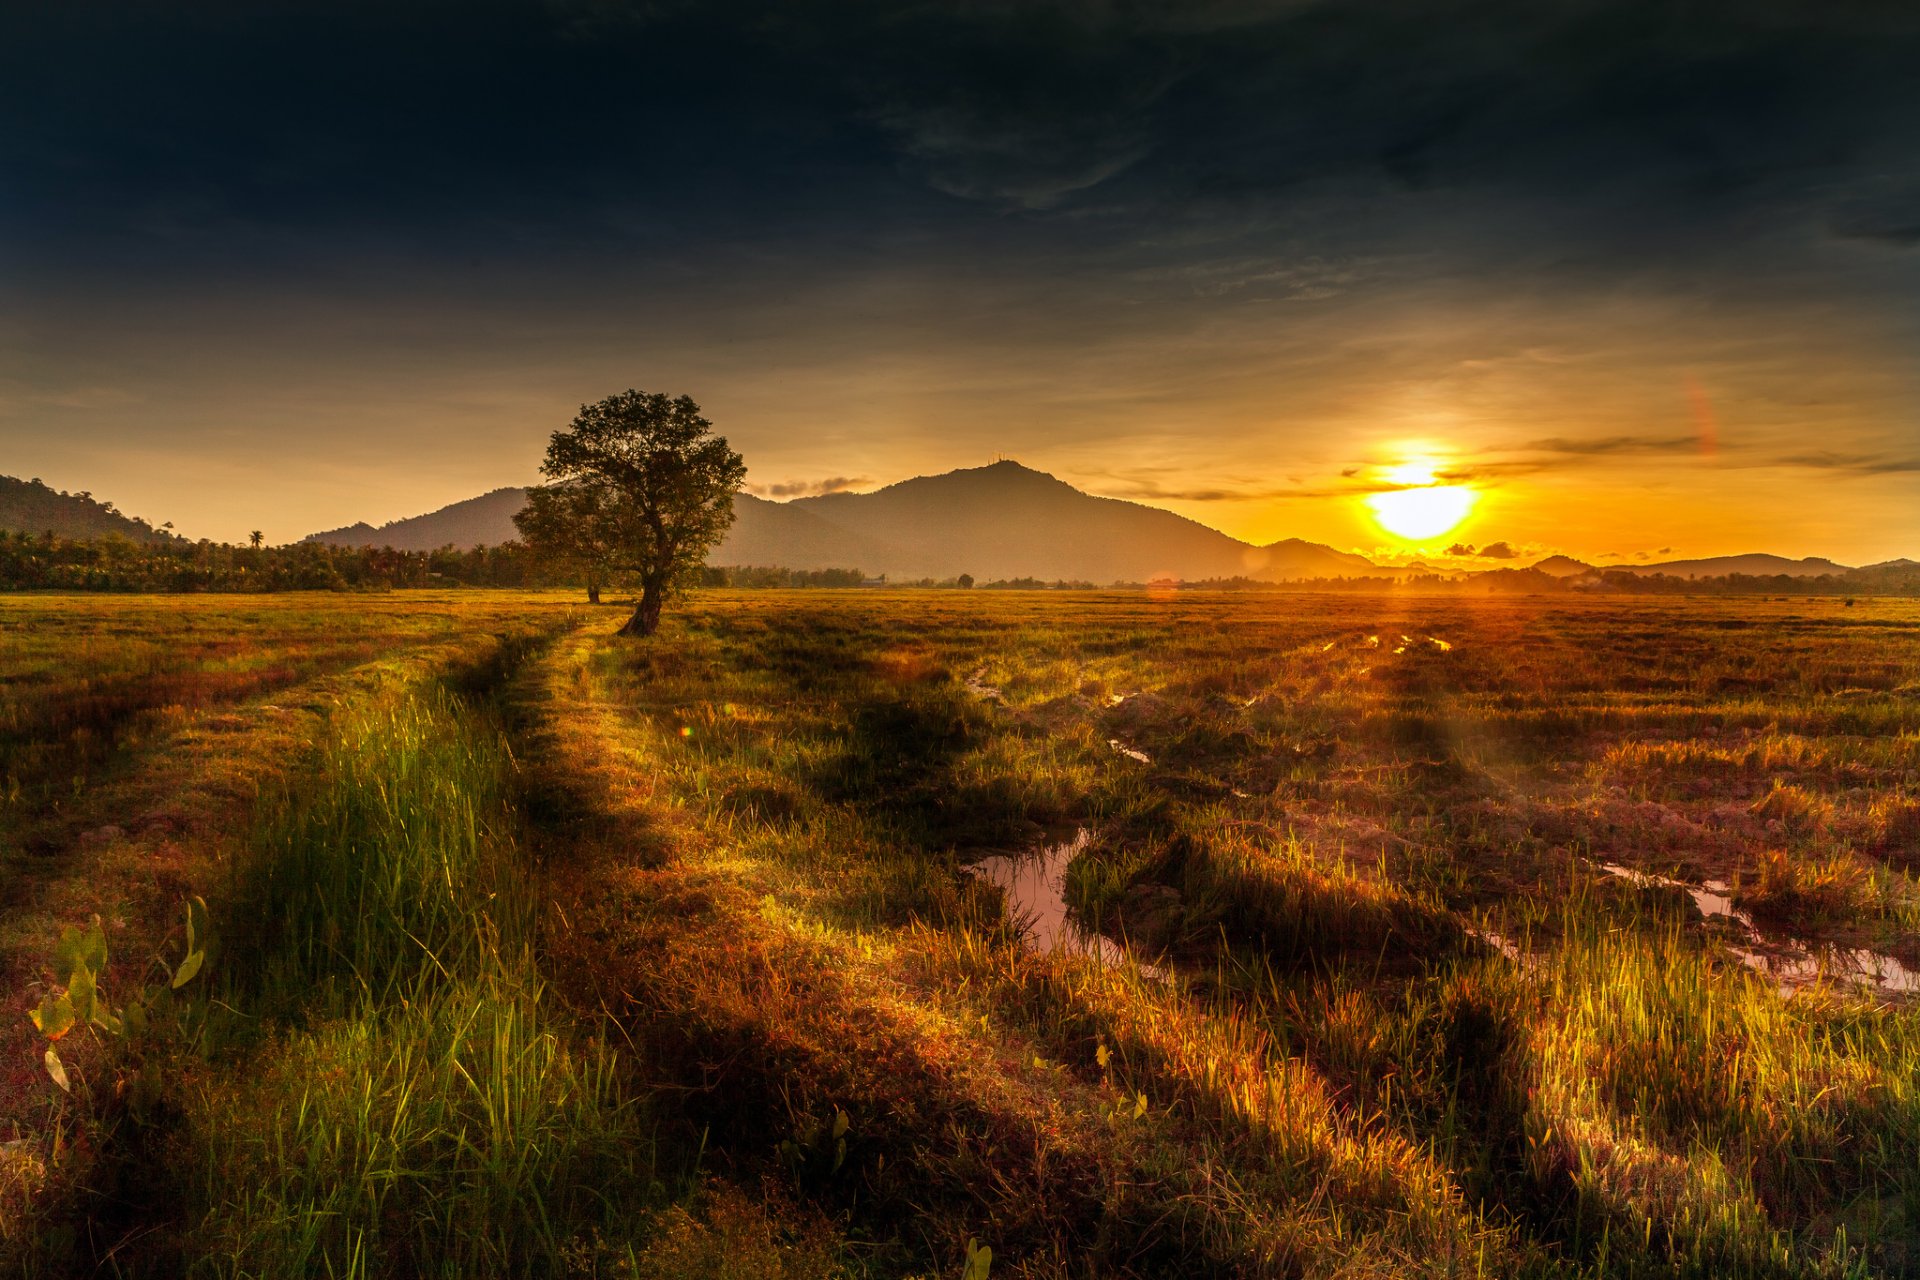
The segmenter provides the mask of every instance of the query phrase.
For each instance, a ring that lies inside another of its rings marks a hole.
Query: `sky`
[[[360,519],[378,523],[535,478],[546,441],[585,402],[628,388],[692,395],[747,460],[752,491],[775,497],[880,484],[1010,457],[1096,493],[1163,505],[1254,543],[1289,537],[1404,556],[1467,548],[1630,561],[1763,550],[1861,564],[1920,550],[1920,4],[1646,0],[968,0],[904,2],[179,0],[10,8],[0,52],[0,472],[92,494],[194,537],[283,541]],[[1410,489],[1466,489],[1466,519],[1443,533],[1396,536],[1371,501]]]

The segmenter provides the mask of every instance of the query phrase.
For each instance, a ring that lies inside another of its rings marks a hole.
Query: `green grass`
[[[660,1194],[648,1119],[617,1077],[613,1053],[600,1043],[576,1047],[567,1021],[544,999],[533,951],[537,893],[515,838],[510,751],[482,710],[431,684],[393,689],[335,712],[310,774],[270,805],[222,913],[231,941],[220,957],[230,995],[274,1028],[267,1044],[189,1101],[188,1140],[198,1179],[191,1250],[214,1275],[464,1276],[558,1274],[605,1251]]]
[[[1682,891],[1603,875],[1605,861],[1691,881],[1725,879],[1781,947],[1920,947],[1911,748],[1920,740],[1920,608],[1726,600],[1505,601],[1116,594],[713,593],[697,595],[648,643],[613,638],[614,610],[539,646],[484,643],[344,688],[303,753],[275,767],[224,862],[217,992],[167,1094],[176,1112],[146,1156],[181,1192],[123,1235],[116,1266],[225,1275],[577,1274],[903,1277],[958,1274],[970,1239],[992,1245],[994,1276],[1900,1276],[1920,1264],[1920,1008],[1846,986],[1785,992],[1740,964],[1728,923],[1702,920]],[[970,862],[1090,832],[1067,878],[1075,907],[1171,977],[1030,949]],[[564,623],[557,600],[494,596],[434,605],[448,624],[509,630]],[[160,765],[136,746],[119,756],[130,777]]]
[[[519,865],[509,801],[511,757],[499,733],[443,689],[380,696],[338,709],[312,761],[312,771],[269,805],[250,848],[239,864],[227,918],[232,921],[227,972],[269,1004],[305,1009],[388,1004],[430,993],[434,985],[525,972],[537,904],[527,882],[531,869]]]

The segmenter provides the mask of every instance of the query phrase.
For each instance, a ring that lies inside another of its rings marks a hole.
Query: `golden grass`
[[[1788,996],[1742,965],[1732,946],[1915,948],[1911,748],[1920,738],[1920,610],[1908,604],[1705,600],[1509,601],[1041,593],[710,592],[693,597],[649,643],[621,640],[584,616],[550,648],[487,674],[519,772],[510,797],[520,846],[545,877],[537,962],[566,1013],[559,1035],[618,1046],[607,1087],[645,1103],[669,1163],[697,1154],[717,1185],[637,1221],[631,1260],[587,1231],[576,1265],[592,1274],[899,1275],[957,1274],[972,1239],[993,1246],[993,1275],[1898,1275],[1920,1221],[1920,1011],[1867,989],[1817,988]],[[1089,830],[1068,900],[1171,977],[1028,948],[970,861]],[[558,599],[490,594],[428,605],[438,622],[389,620],[367,674],[409,654],[453,666],[458,634],[563,624]],[[1716,877],[1777,936],[1759,944],[1695,913],[1681,890],[1602,876],[1605,862],[1693,881]],[[128,740],[100,758],[131,785],[165,775],[167,754]],[[290,1096],[301,1056],[348,1058],[314,1040],[256,1098]],[[261,781],[284,774],[299,753],[262,740]]]

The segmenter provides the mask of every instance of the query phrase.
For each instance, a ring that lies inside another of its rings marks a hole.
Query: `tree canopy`
[[[734,520],[733,499],[745,475],[744,461],[712,427],[692,398],[629,390],[583,407],[568,428],[553,433],[541,471],[552,483],[529,492],[530,524],[515,520],[523,534],[552,553],[603,570],[629,570],[641,580],[641,599],[622,633],[648,635],[655,632],[666,593],[697,575],[708,551],[720,541]]]

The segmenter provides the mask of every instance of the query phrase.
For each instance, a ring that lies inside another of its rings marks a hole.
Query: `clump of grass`
[[[1535,1031],[1539,1082],[1530,1119],[1536,1163],[1558,1164],[1571,1175],[1591,1216],[1640,1237],[1654,1260],[1752,1272],[1806,1257],[1793,1240],[1830,1204],[1871,1188],[1898,1196],[1920,1194],[1920,1093],[1914,1087],[1920,1052],[1910,1019],[1868,1006],[1783,999],[1768,984],[1737,966],[1716,965],[1675,926],[1657,926],[1652,933],[1610,927],[1577,907],[1571,908],[1562,943],[1539,973],[1543,1012]]]
[[[506,795],[510,759],[503,741],[442,691],[387,697],[338,709],[309,779],[270,809],[238,874],[232,913],[234,962],[225,970],[275,1007],[314,1007],[318,990],[332,990],[335,1011],[364,999],[382,1003],[410,991],[423,977],[474,978],[520,969],[531,934],[532,898],[518,882]]]
[[[1871,803],[1868,813],[1871,847],[1910,867],[1920,867],[1920,798],[1902,794],[1877,796]]]
[[[1779,822],[1789,831],[1804,833],[1816,830],[1833,817],[1833,802],[1795,785],[1777,783],[1770,791],[1752,806],[1752,812],[1762,819]]]
[[[628,1259],[634,1280],[703,1280],[712,1276],[731,1280],[834,1280],[847,1274],[837,1262],[831,1236],[822,1224],[794,1224],[790,1214],[777,1217],[732,1188],[716,1188],[696,1212],[677,1204],[660,1216],[646,1250]]]
[[[604,1048],[570,1049],[565,1028],[544,1007],[531,949],[534,901],[512,837],[507,747],[474,710],[438,688],[400,691],[337,712],[311,780],[283,797],[262,822],[231,911],[237,943],[227,968],[239,997],[284,1027],[256,1050],[248,1070],[214,1077],[186,1107],[201,1210],[194,1241],[217,1275],[461,1276],[554,1274],[599,1235],[657,1200],[653,1142],[637,1105],[619,1088],[612,1058]]]
[[[619,1226],[621,1212],[643,1202],[654,1178],[650,1138],[633,1103],[621,1096],[607,1051],[574,1053],[556,1032],[537,992],[494,981],[464,984],[392,1011],[334,1020],[276,1043],[251,1073],[227,1079],[199,1100],[194,1134],[204,1212],[197,1249],[215,1275],[469,1276],[550,1273],[595,1230]]]
[[[1176,843],[1175,858],[1191,925],[1207,922],[1225,929],[1230,937],[1256,941],[1277,964],[1309,966],[1343,956],[1423,961],[1456,951],[1465,941],[1460,925],[1450,913],[1416,897],[1382,875],[1366,876],[1338,856],[1322,856],[1312,846],[1295,838],[1261,840],[1239,830],[1227,829],[1204,836],[1190,835]]]
[[[1871,872],[1856,856],[1843,851],[1824,858],[1796,858],[1778,850],[1769,850],[1760,854],[1757,877],[1740,893],[1740,904],[1757,916],[1800,927],[1846,922],[1865,916],[1878,896]]]

